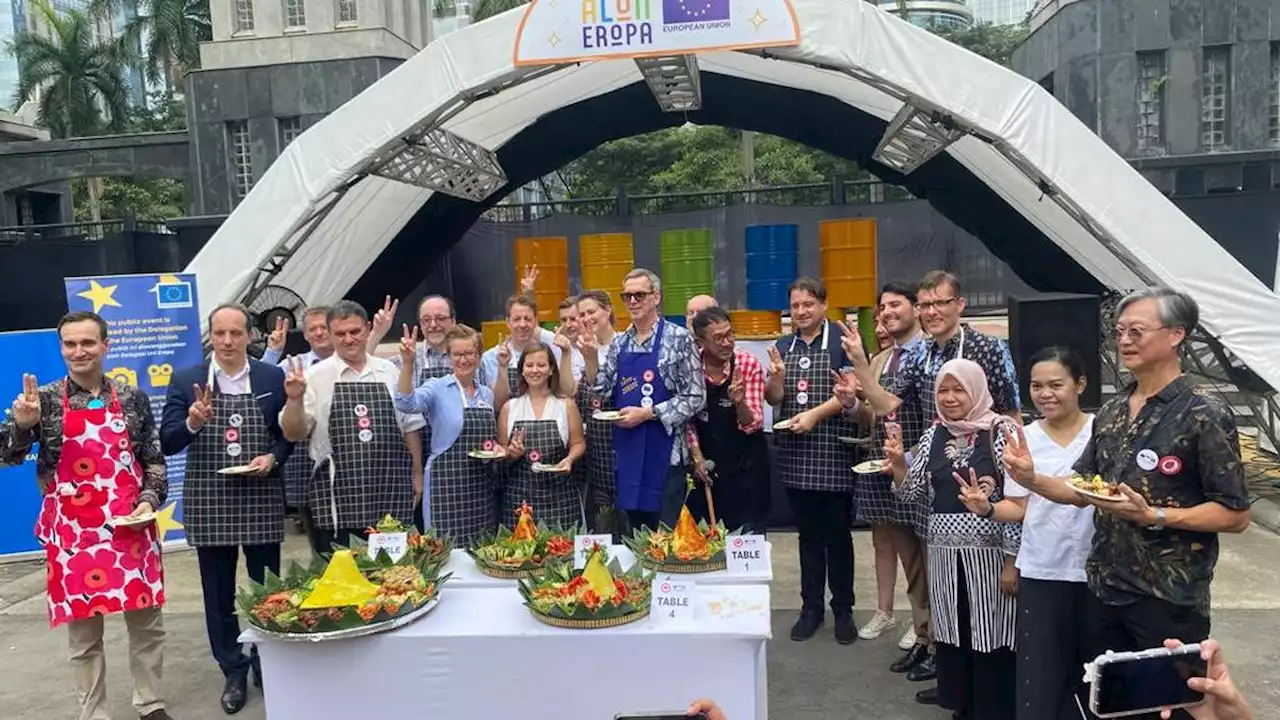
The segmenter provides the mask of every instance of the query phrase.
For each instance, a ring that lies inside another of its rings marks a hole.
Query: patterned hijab
[[[984,371],[977,363],[967,359],[958,358],[946,362],[939,370],[935,387],[935,410],[939,422],[954,436],[964,435],[992,429],[993,424],[1002,417],[993,410],[993,400]],[[966,390],[973,404],[965,418],[958,420],[952,420],[946,417],[937,401],[937,389],[947,375],[953,378]]]

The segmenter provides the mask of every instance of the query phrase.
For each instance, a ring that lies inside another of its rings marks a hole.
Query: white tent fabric
[[[1201,305],[1203,327],[1275,389],[1280,387],[1280,299],[1035,83],[865,3],[842,0],[792,0],[801,23],[802,45],[769,51],[777,60],[750,53],[712,53],[698,56],[701,71],[820,93],[887,121],[903,106],[899,99],[850,73],[860,74],[938,108],[994,142],[966,136],[945,150],[1104,284],[1120,291],[1145,285],[1144,276],[1190,293]],[[608,60],[546,71],[512,66],[512,49],[522,10],[518,9],[442,37],[293,141],[186,269],[196,274],[204,305],[241,299],[261,263],[298,238],[314,214],[332,200],[336,204],[272,282],[295,290],[311,304],[340,300],[431,195],[430,191],[362,174],[374,158],[418,127],[430,126],[466,99],[499,88],[448,116],[442,127],[494,151],[545,113],[643,81],[632,61]],[[1108,243],[1042,193],[1035,180],[1043,178],[1077,206]],[[1031,177],[1008,158],[1014,157],[1033,170]]]

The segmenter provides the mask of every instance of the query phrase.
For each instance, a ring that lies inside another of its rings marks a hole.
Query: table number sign
[[[727,556],[727,571],[732,574],[746,574],[763,572],[767,560],[764,541],[760,535],[741,535],[729,537],[726,548]]]
[[[659,624],[681,624],[692,623],[695,617],[695,583],[687,580],[674,580],[667,578],[658,578],[652,583],[651,618]]]
[[[574,569],[581,569],[585,567],[588,551],[595,545],[599,545],[606,549],[606,562],[613,559],[612,548],[612,534],[589,534],[587,535],[576,535],[574,543]]]
[[[375,533],[368,536],[368,555],[371,560],[376,560],[380,551],[385,550],[392,561],[399,561],[408,552],[408,534],[404,532],[393,532],[391,533]]]

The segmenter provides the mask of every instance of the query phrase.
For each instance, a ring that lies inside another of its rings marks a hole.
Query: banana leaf
[[[551,528],[543,523],[536,523],[537,537],[532,543],[531,547],[523,548],[531,555],[539,555],[542,559],[535,562],[531,558],[518,565],[496,563],[482,557],[479,551],[485,547],[510,542],[514,532],[505,526],[498,526],[494,531],[485,533],[479,536],[466,551],[478,565],[499,570],[514,571],[540,569],[550,562],[555,562],[557,558],[573,558],[573,541],[579,531],[579,527],[575,525],[568,528]],[[568,554],[561,556],[548,556],[546,552],[547,541],[555,537],[560,537],[568,540]]]
[[[617,560],[613,558],[608,566],[611,575],[616,579],[621,579],[628,585],[629,593],[627,600],[617,605],[606,603],[593,610],[571,598],[549,606],[541,606],[534,602],[534,591],[549,586],[568,582],[582,574],[582,570],[575,570],[570,563],[559,562],[548,564],[542,577],[533,579],[523,579],[518,582],[518,589],[524,601],[524,605],[535,613],[559,619],[576,620],[603,620],[629,615],[646,610],[650,604],[651,587],[654,575],[635,564],[625,572]]]
[[[650,546],[651,538],[655,531],[645,526],[636,529],[630,537],[624,537],[623,542],[636,556],[639,562],[651,567],[687,565],[700,565],[726,561],[725,546],[728,539],[742,534],[740,528],[730,533],[722,521],[716,521],[716,538],[708,538],[711,553],[708,557],[685,560],[678,558],[668,550],[665,560],[659,561],[649,556],[647,552]],[[661,522],[657,532],[664,533],[670,538],[674,536],[674,529]],[[705,537],[712,527],[703,519],[698,524],[698,529]]]

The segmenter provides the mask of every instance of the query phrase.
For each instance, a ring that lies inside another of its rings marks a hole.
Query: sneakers
[[[891,614],[881,610],[876,612],[870,621],[858,630],[858,636],[863,639],[868,640],[877,638],[885,632],[897,626],[897,620]]]
[[[918,643],[918,637],[913,627],[908,627],[906,631],[898,642],[898,648],[904,651],[909,650]]]

